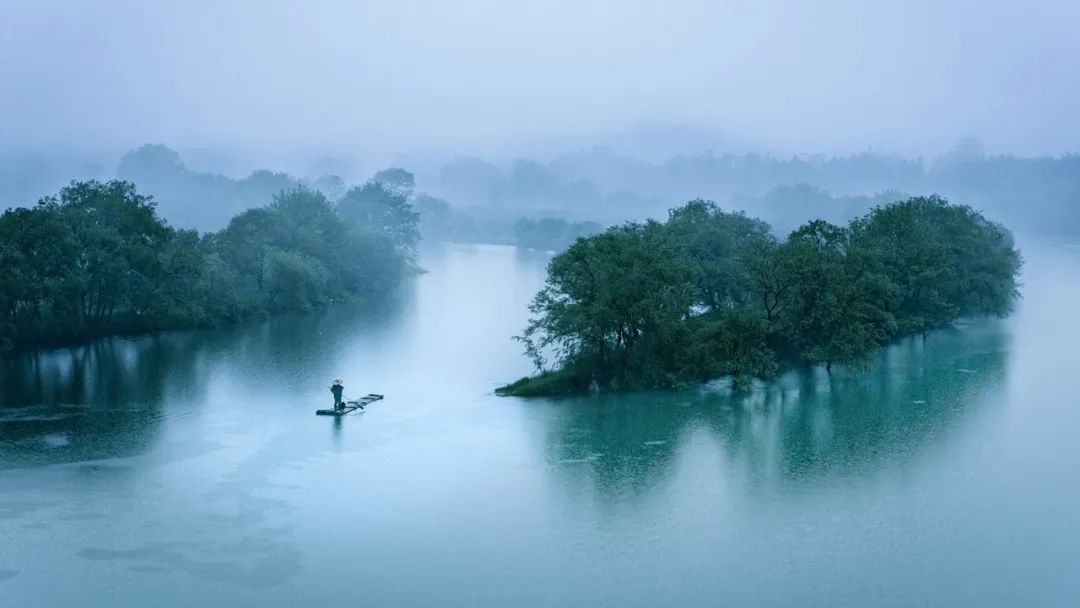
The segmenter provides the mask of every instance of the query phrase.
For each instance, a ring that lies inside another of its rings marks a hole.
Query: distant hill
[[[160,215],[176,226],[206,230],[216,230],[224,227],[232,217],[249,208],[266,205],[277,192],[299,185],[299,181],[285,173],[259,170],[242,179],[233,179],[219,174],[195,172],[185,166],[177,152],[163,145],[156,144],[143,146],[126,154],[121,160],[117,170],[117,177],[136,183],[141,191],[151,194],[157,202]]]

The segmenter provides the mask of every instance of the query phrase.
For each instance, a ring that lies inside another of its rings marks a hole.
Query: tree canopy
[[[341,218],[336,207],[320,192],[300,185],[278,192],[268,206],[251,209],[235,216],[224,230],[202,236],[191,230],[176,230],[158,217],[153,199],[139,192],[130,181],[73,182],[31,208],[13,208],[0,216],[0,351],[43,342],[75,340],[102,334],[219,324],[266,312],[304,310],[333,301],[374,299],[389,292],[405,270],[405,258],[387,234],[354,229]]]
[[[363,185],[350,188],[337,203],[342,218],[353,228],[363,232],[382,235],[390,239],[398,249],[410,258],[415,257],[415,248],[420,238],[419,229],[420,214],[414,211],[408,199],[408,195],[395,188],[389,187],[378,181],[372,180]]]
[[[739,213],[726,213],[709,201],[695,200],[671,211],[666,223],[625,224],[578,240],[549,264],[547,282],[531,304],[532,317],[520,338],[542,375],[501,388],[505,394],[518,394],[673,387],[730,375],[737,386],[774,374],[782,364],[865,365],[890,339],[942,327],[962,316],[1008,315],[1018,295],[1016,279],[1022,262],[1009,231],[966,206],[952,205],[940,197],[918,197],[880,206],[844,227],[817,219],[802,225],[781,242],[771,236],[768,225]]]

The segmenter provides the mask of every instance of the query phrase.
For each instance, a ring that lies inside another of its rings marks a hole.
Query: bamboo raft
[[[362,412],[366,405],[381,400],[385,396],[378,394],[368,394],[359,399],[344,402],[341,408],[333,409],[317,409],[316,415],[333,416],[340,416],[348,414],[358,410]]]

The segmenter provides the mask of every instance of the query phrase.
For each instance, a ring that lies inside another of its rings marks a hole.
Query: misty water
[[[686,392],[523,400],[493,396],[494,387],[531,371],[512,335],[520,331],[549,255],[503,247],[451,245],[424,252],[425,273],[411,281],[395,305],[375,311],[345,307],[226,329],[107,339],[82,347],[25,354],[1,364],[0,375],[0,606],[239,606],[356,605],[383,606],[1071,606],[1080,593],[1080,441],[1080,375],[1074,350],[1080,333],[1080,250],[1067,247],[1025,247],[1024,297],[1015,316],[1003,321],[974,321],[890,347],[876,367],[862,374],[793,372],[744,396],[731,396],[722,383]],[[327,385],[339,376],[349,396],[384,392],[386,399],[341,420],[312,415],[331,401]]]

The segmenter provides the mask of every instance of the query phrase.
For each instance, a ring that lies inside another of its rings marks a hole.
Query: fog
[[[1080,547],[1080,374],[1080,0],[0,0],[0,606],[340,606],[689,607],[735,606],[1012,608],[1078,605]]]
[[[1074,102],[1080,68],[1080,4],[1065,0],[1024,3],[970,0],[893,2],[744,0],[710,1],[581,0],[416,2],[287,1],[173,3],[115,0],[105,2],[8,0],[0,9],[1,150],[100,155],[108,165],[125,151],[149,141],[180,148],[196,167],[241,173],[260,166],[302,171],[322,156],[343,157],[369,168],[407,158],[419,164],[465,154],[488,157],[537,156],[618,140],[619,134],[640,125],[675,125],[717,135],[694,143],[740,142],[770,152],[844,154],[871,149],[913,156],[938,154],[964,135],[978,135],[992,152],[1034,155],[1070,153],[1080,136],[1080,108]]]

